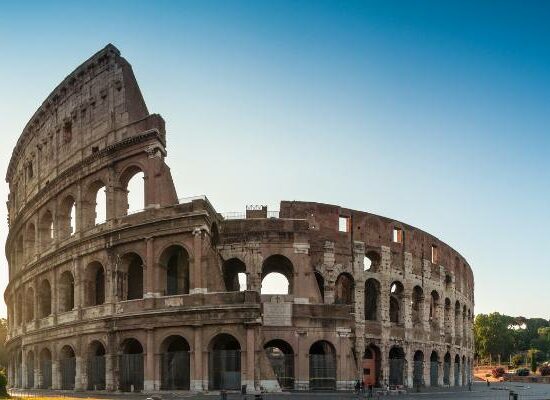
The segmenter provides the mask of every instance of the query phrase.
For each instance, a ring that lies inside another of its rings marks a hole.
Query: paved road
[[[471,392],[460,388],[433,388],[425,389],[421,392],[389,396],[373,397],[377,399],[393,398],[401,400],[454,400],[465,399],[488,400],[509,400],[510,389],[518,394],[518,400],[550,400],[550,384],[538,384],[526,385],[518,383],[495,383],[488,387],[483,383],[475,383]],[[14,391],[12,395],[23,398],[42,397],[64,397],[68,400],[72,398],[86,398],[128,400],[146,400],[149,395],[139,394],[116,394],[96,392],[82,392],[78,393],[70,392],[36,391]],[[303,393],[264,394],[262,400],[349,400],[362,398],[352,393]],[[192,400],[215,400],[220,399],[219,393],[214,393],[198,395],[183,392],[177,393],[168,393],[164,392],[160,395],[163,400],[187,399]],[[238,394],[228,394],[228,400],[244,400],[244,397]],[[245,400],[254,400],[254,395],[248,395]]]

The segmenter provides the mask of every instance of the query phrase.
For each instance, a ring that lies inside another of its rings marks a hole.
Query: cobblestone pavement
[[[516,400],[510,394],[510,390],[517,394],[517,400],[550,400],[550,384],[536,384],[530,385],[518,383],[495,383],[488,387],[483,383],[475,383],[471,392],[462,388],[430,388],[424,389],[419,393],[410,393],[397,395],[383,396],[378,393],[374,395],[373,399],[393,398],[403,400],[417,399],[434,400],[482,399],[493,400]],[[151,394],[132,394],[92,392],[30,391],[17,390],[11,392],[13,396],[21,398],[48,397],[63,398],[67,400],[74,398],[114,399],[119,400],[145,400],[150,397],[166,399],[214,400],[221,399],[220,393],[202,394],[198,395],[186,392],[178,392],[172,393],[166,392]],[[366,395],[361,396],[351,393],[340,392],[322,393],[314,393],[300,392],[298,393],[264,394],[261,400],[320,400],[369,399]],[[254,395],[244,396],[234,393],[229,393],[226,400],[256,400]]]

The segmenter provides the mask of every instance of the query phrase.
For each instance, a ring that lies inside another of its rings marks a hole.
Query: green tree
[[[475,319],[474,324],[474,331],[476,351],[479,356],[485,358],[490,355],[495,359],[500,355],[502,359],[506,359],[515,352],[515,343],[513,331],[510,327],[514,324],[515,320],[514,318],[496,312],[489,314],[478,314]]]
[[[3,318],[0,318],[0,367],[7,369],[8,363],[8,355],[5,347],[5,343],[7,334],[7,319]]]

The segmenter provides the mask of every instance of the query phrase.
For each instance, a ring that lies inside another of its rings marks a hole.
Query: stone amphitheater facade
[[[434,236],[396,220],[337,206],[310,202],[282,201],[278,212],[268,212],[265,207],[249,207],[244,214],[219,214],[205,196],[178,199],[166,160],[165,122],[159,115],[149,113],[129,63],[110,44],[82,64],[51,93],[29,121],[15,147],[6,176],[9,187],[9,234],[6,245],[10,280],[4,296],[8,309],[9,382],[12,387],[81,390],[188,390],[201,391],[225,389],[270,390],[350,389],[358,379],[369,385],[464,385],[472,379],[474,278],[466,259]],[[139,173],[143,174],[143,210],[128,213],[128,182]],[[269,295],[261,283],[277,275],[282,281],[281,293]],[[105,221],[98,221],[97,197],[102,192],[106,197]]]

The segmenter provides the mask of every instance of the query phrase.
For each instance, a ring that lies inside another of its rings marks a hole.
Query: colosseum
[[[167,139],[163,117],[149,113],[131,67],[114,46],[108,45],[79,66],[49,95],[24,128],[11,157],[6,178],[9,185],[9,233],[5,249],[9,265],[9,283],[5,293],[8,315],[9,383],[14,388],[123,391],[192,391],[245,390],[348,390],[360,379],[367,385],[401,387],[464,385],[470,381],[473,353],[474,274],[464,257],[434,236],[397,220],[338,206],[311,202],[281,201],[279,211],[269,211],[263,206],[248,206],[243,213],[218,213],[205,195],[178,199],[169,168],[165,163]],[[139,207],[130,207],[131,191],[140,201]]]

